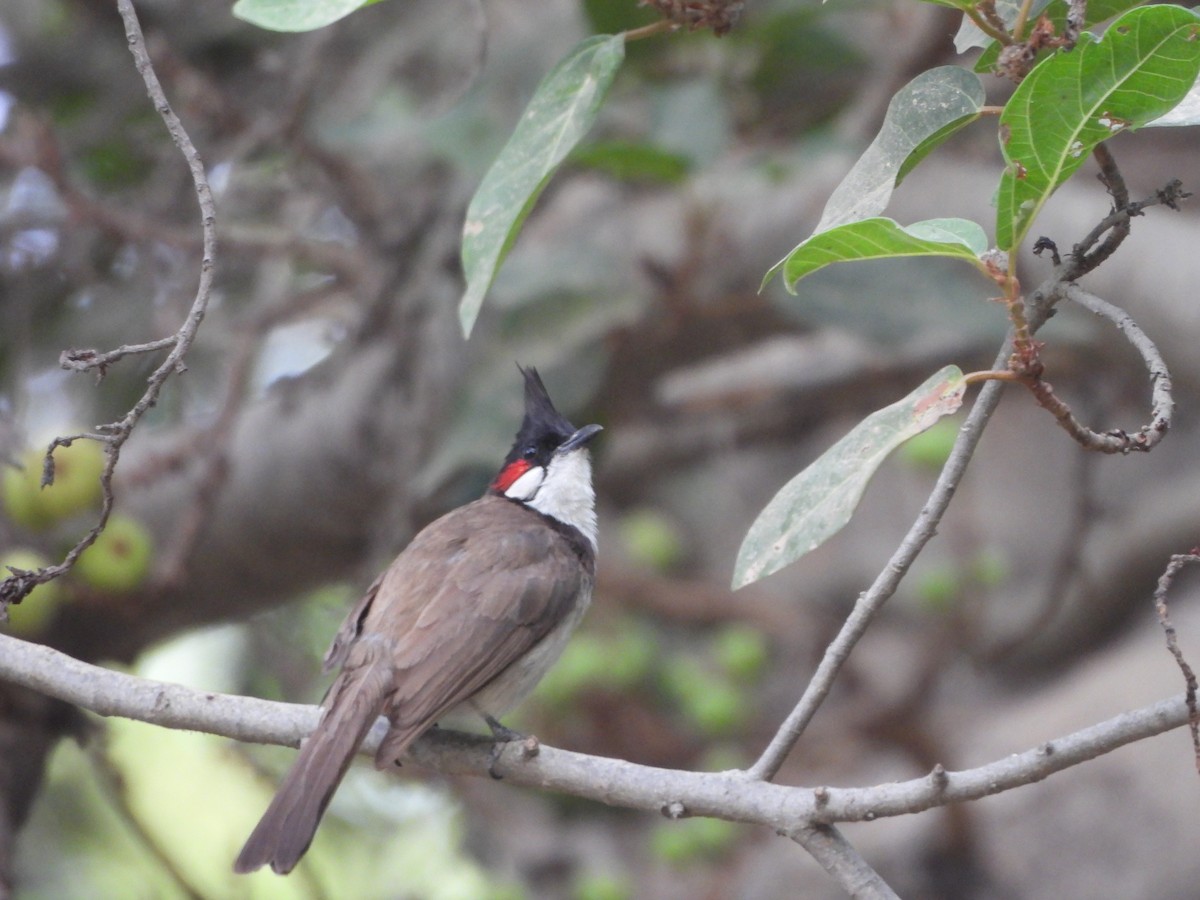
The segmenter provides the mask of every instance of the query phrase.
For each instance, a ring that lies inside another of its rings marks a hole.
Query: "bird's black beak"
[[[578,429],[564,442],[554,452],[558,455],[562,455],[572,451],[584,445],[593,437],[602,430],[602,426],[595,424],[591,424]]]

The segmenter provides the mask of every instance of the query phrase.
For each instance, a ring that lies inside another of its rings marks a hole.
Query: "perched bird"
[[[424,528],[376,580],[340,626],[325,660],[326,669],[341,667],[322,704],[322,716],[235,862],[234,870],[243,874],[268,864],[278,873],[288,873],[307,850],[324,811],[364,737],[381,714],[391,725],[374,758],[377,768],[390,767],[420,735],[453,709],[465,707],[482,715],[499,740],[512,738],[497,718],[524,698],[557,658],[589,605],[594,581],[597,528],[588,441],[602,429],[596,424],[577,429],[555,409],[535,368],[524,369],[525,415],[514,445],[483,497],[448,513]]]

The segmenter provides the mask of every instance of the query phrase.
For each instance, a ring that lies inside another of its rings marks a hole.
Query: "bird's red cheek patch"
[[[512,485],[517,480],[531,468],[531,464],[526,459],[516,459],[503,468],[491,485],[494,490],[503,493],[507,491]]]

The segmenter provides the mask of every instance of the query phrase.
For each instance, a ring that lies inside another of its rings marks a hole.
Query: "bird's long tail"
[[[331,688],[320,723],[301,748],[295,761],[263,816],[247,840],[234,864],[234,872],[247,873],[269,864],[276,873],[285,874],[293,868],[307,850],[326,807],[349,766],[359,746],[382,710],[391,682],[390,672],[379,663],[343,672]]]

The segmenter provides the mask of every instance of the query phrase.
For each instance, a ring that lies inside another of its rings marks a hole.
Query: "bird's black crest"
[[[507,459],[506,464],[522,456],[544,463],[558,446],[568,439],[577,430],[568,420],[556,410],[537,370],[532,367],[525,368],[518,366],[525,380],[525,413],[521,427],[516,436],[514,445]]]

